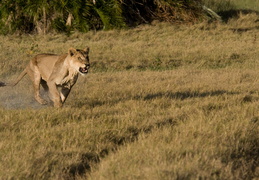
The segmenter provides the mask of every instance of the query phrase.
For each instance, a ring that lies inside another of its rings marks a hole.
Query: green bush
[[[30,33],[35,32],[39,34],[45,34],[52,31],[65,32],[77,31],[86,32],[92,29],[97,30],[105,29],[106,30],[117,28],[122,28],[128,26],[135,26],[144,23],[149,23],[155,20],[175,22],[186,22],[195,21],[201,14],[199,0],[192,1],[188,0],[104,0],[93,1],[91,0],[73,0],[75,1],[64,0],[60,1],[56,0],[50,1],[52,0],[20,0],[12,2],[6,0],[1,2],[0,7],[0,21],[1,25],[0,30],[3,34],[12,33],[19,31],[21,33]]]

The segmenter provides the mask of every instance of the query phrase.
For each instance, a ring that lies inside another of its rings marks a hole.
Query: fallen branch
[[[211,16],[221,22],[222,20],[221,16],[220,16],[215,12],[209,8],[204,5],[203,4],[202,9],[205,11]]]

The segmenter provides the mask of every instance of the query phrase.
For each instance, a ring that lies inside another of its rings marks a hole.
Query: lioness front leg
[[[48,84],[49,89],[50,97],[52,100],[54,104],[54,107],[62,107],[62,103],[61,101],[60,94],[55,83],[51,82],[46,83]]]

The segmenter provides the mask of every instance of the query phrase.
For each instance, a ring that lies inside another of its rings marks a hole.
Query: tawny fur
[[[33,83],[34,91],[34,96],[37,101],[41,104],[46,104],[46,101],[40,97],[40,84],[44,89],[49,91],[50,97],[54,104],[54,107],[62,107],[70,92],[72,88],[76,82],[78,78],[78,74],[84,74],[88,73],[88,69],[90,68],[89,57],[88,58],[89,53],[89,49],[88,47],[83,50],[76,49],[70,48],[67,54],[60,55],[52,54],[40,54],[35,56],[29,63],[23,72],[19,76],[15,82],[7,85],[15,86],[26,74],[28,74]],[[5,83],[0,83],[0,86],[5,86]]]

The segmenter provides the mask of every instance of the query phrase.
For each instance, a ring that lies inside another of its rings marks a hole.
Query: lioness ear
[[[87,47],[83,50],[88,54],[90,50],[90,49],[91,48]]]
[[[68,52],[70,56],[74,56],[72,55],[76,54],[77,50],[76,52],[76,49],[72,48],[70,48]]]

